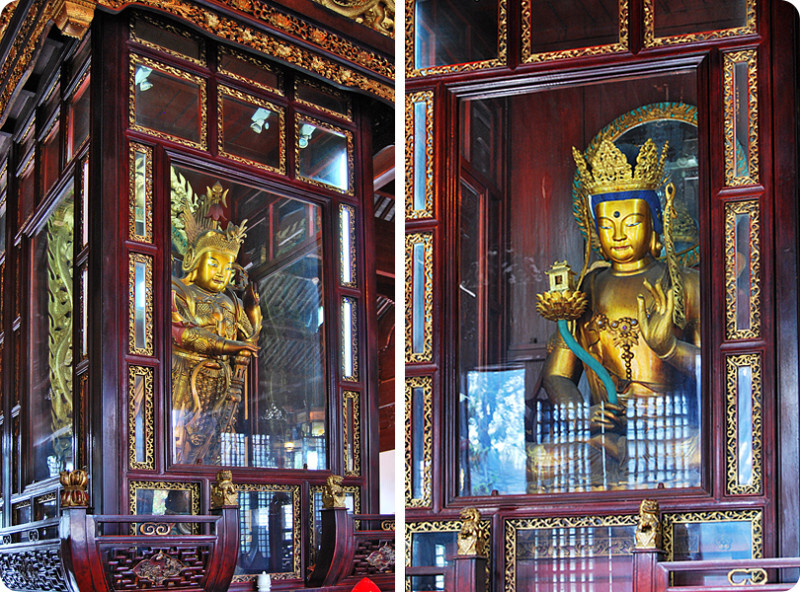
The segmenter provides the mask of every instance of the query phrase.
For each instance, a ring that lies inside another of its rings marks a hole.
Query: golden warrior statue
[[[670,222],[675,216],[673,205],[674,186],[670,183],[665,186],[666,202],[663,213],[657,190],[663,185],[667,145],[660,153],[651,139],[643,145],[637,157],[635,170],[614,143],[604,140],[591,160],[591,170],[583,155],[572,149],[578,168],[580,199],[577,215],[586,232],[587,243],[598,245],[607,264],[597,264],[587,272],[589,253],[575,293],[588,303],[573,315],[574,331],[555,335],[550,344],[541,382],[553,405],[582,405],[586,402],[576,386],[585,370],[589,391],[588,429],[582,441],[573,437],[572,444],[588,450],[590,473],[587,485],[597,488],[653,487],[660,483],[668,487],[699,485],[699,403],[698,390],[700,331],[699,279],[696,271],[678,265],[670,233]],[[534,464],[551,465],[557,456],[555,444],[542,444],[533,451]],[[666,244],[666,262],[662,260],[661,234]],[[593,358],[579,358],[575,351],[584,350]],[[573,335],[577,348],[567,346]]]
[[[233,431],[250,356],[256,353],[262,318],[257,293],[252,283],[247,286],[243,302],[233,289],[232,283],[238,270],[244,272],[235,262],[245,234],[245,220],[239,227],[229,222],[224,230],[220,229],[221,207],[227,194],[218,183],[200,198],[200,204],[192,208],[192,203],[184,202],[179,206],[187,247],[184,252],[182,266],[185,277],[172,277],[172,404],[175,447],[174,461],[178,463],[221,464],[221,434]]]

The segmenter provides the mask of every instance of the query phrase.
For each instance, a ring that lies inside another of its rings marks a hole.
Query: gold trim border
[[[340,254],[339,261],[340,271],[339,278],[341,286],[357,288],[357,260],[356,237],[356,210],[352,205],[340,204],[339,209],[339,220]],[[351,281],[345,282],[343,278],[344,274],[343,254],[349,251],[350,255],[350,275]],[[344,231],[344,213],[346,210],[349,214],[350,220],[350,229],[349,236],[345,238]]]
[[[284,78],[282,71],[275,69],[269,64],[256,56],[224,46],[218,47],[217,62],[217,72],[239,82],[251,85],[257,88],[280,96],[284,96],[283,88]],[[276,76],[278,80],[278,87],[276,88],[268,85],[240,75],[223,67],[220,59],[222,55],[227,55],[243,61],[248,62]]]
[[[756,10],[757,0],[746,0],[746,23],[743,27],[677,35],[665,37],[655,37],[655,0],[644,0],[644,48],[649,48],[700,42],[718,39],[723,39],[737,36],[752,35],[757,34],[757,17]]]
[[[292,540],[293,572],[270,573],[271,578],[275,580],[285,580],[302,578],[301,557],[301,523],[300,500],[300,485],[245,484],[234,484],[235,490],[239,493],[262,492],[282,492],[289,493],[292,498],[292,505],[293,527]],[[246,574],[233,581],[254,581],[258,574]]]
[[[353,132],[330,123],[302,114],[297,114],[295,118],[295,132],[293,140],[295,163],[295,174],[296,178],[311,184],[337,193],[351,196],[354,195],[354,147]],[[300,172],[300,164],[298,139],[300,135],[300,126],[304,123],[308,123],[313,125],[317,128],[321,128],[345,136],[347,149],[348,161],[348,186],[346,190],[340,188],[333,185],[304,176]]]
[[[673,526],[676,524],[707,523],[733,521],[749,521],[751,525],[752,558],[759,559],[763,557],[763,512],[760,508],[752,510],[731,510],[678,513],[662,513],[662,531],[666,561],[673,561],[674,542],[673,537]]]
[[[361,432],[360,409],[360,393],[353,391],[344,391],[342,400],[343,404],[343,440],[344,476],[349,477],[357,477],[361,475]],[[347,469],[349,459],[348,448],[352,437],[353,457],[353,470],[349,471]],[[351,418],[348,410],[348,401],[352,401],[353,414]],[[352,435],[349,428],[352,424]]]
[[[341,346],[340,350],[341,356],[341,364],[342,380],[348,382],[358,382],[359,378],[359,374],[358,355],[359,351],[358,314],[358,301],[352,297],[344,296],[341,300],[340,310],[341,326]],[[345,374],[344,362],[345,356],[345,349],[348,345],[345,341],[345,302],[350,302],[351,308],[350,321],[352,341],[352,374],[349,375]]]
[[[405,435],[405,507],[432,507],[432,461],[433,451],[432,402],[433,394],[431,376],[424,377],[407,377],[405,381],[405,412],[406,416]],[[424,495],[420,498],[414,498],[412,484],[414,473],[412,450],[414,438],[413,411],[413,392],[415,388],[423,388],[423,410],[422,417],[423,421],[422,432],[423,462],[422,491]]]
[[[405,120],[406,150],[405,154],[406,166],[406,187],[411,189],[406,203],[406,219],[430,218],[434,217],[433,206],[434,184],[434,149],[433,145],[434,127],[434,94],[432,90],[409,93],[406,96]],[[414,103],[425,102],[425,177],[424,200],[425,205],[423,209],[414,209],[415,173],[414,163],[415,145],[415,126]]]
[[[618,7],[618,39],[616,43],[585,47],[580,47],[549,52],[533,53],[532,46],[533,27],[532,20],[532,10],[533,0],[522,0],[522,63],[539,63],[580,57],[597,56],[625,52],[629,51],[629,9],[628,0],[619,0]]]
[[[152,256],[131,252],[129,258],[129,353],[134,354],[150,356],[154,355],[153,335],[154,331],[153,292],[153,260]],[[145,292],[144,347],[138,349],[135,344],[135,323],[136,319],[135,304],[135,263],[142,263],[145,267]]]
[[[407,364],[412,363],[431,362],[433,354],[433,231],[426,231],[417,233],[407,234],[405,240],[405,264],[406,268],[405,289],[406,308],[405,315],[405,360]],[[414,248],[415,244],[422,244],[424,249],[423,298],[424,302],[423,311],[413,311],[413,266]],[[423,352],[413,352],[413,322],[415,314],[423,314]]]
[[[149,14],[140,13],[136,13],[129,19],[129,36],[130,40],[143,46],[162,53],[185,60],[200,66],[205,66],[206,62],[206,53],[205,40],[201,37],[192,33],[187,30],[160,19]],[[135,27],[139,18],[149,24],[194,41],[198,43],[200,58],[195,58],[180,52],[141,38],[136,35]]]
[[[217,124],[218,130],[218,153],[222,157],[282,175],[286,175],[286,146],[285,141],[286,131],[284,107],[272,103],[221,84],[218,84],[218,120]],[[278,137],[279,162],[277,167],[245,158],[228,152],[224,149],[224,133],[223,96],[269,110],[277,114],[279,130]]]
[[[136,142],[130,142],[129,147],[129,240],[147,243],[153,243],[153,163],[154,151],[152,147]],[[138,151],[144,153],[146,158],[144,196],[146,213],[144,224],[144,234],[140,235],[136,233],[136,155]]]
[[[506,66],[508,62],[508,29],[507,0],[498,0],[498,24],[497,57],[485,60],[460,64],[436,66],[422,69],[416,68],[415,57],[416,4],[417,0],[411,0],[406,5],[406,47],[405,51],[406,77],[411,79],[421,77],[444,74],[451,74]]]
[[[129,504],[129,510],[131,515],[136,515],[136,492],[141,489],[189,490],[191,495],[191,515],[200,515],[200,484],[196,482],[149,481],[132,480],[128,482]]]
[[[154,440],[155,436],[154,409],[154,368],[145,366],[131,365],[128,369],[128,431],[129,453],[129,465],[131,469],[155,470],[154,452],[155,446]],[[143,397],[142,406],[144,433],[144,462],[137,461],[136,452],[136,412],[134,396],[135,381],[137,376],[143,376]]]
[[[128,125],[130,129],[152,136],[204,151],[208,150],[207,140],[208,130],[207,95],[206,79],[177,68],[131,52],[129,67],[129,84],[130,88],[129,101],[129,118]],[[198,85],[200,113],[200,140],[197,142],[136,124],[135,77],[135,70],[138,65],[143,65],[170,76]]]
[[[638,515],[612,515],[604,516],[545,517],[505,519],[504,524],[504,592],[517,592],[516,574],[517,534],[519,530],[541,530],[561,528],[580,528],[622,526],[636,526],[638,522]]]
[[[460,532],[464,524],[463,520],[455,519],[456,520],[432,521],[413,521],[405,523],[405,556],[406,566],[412,566],[412,545],[413,535],[417,533]],[[487,559],[486,564],[486,591],[491,592],[491,572],[492,560],[491,551],[492,547],[491,540],[491,519],[479,520],[478,527],[478,540],[482,547],[477,550],[479,554]],[[407,591],[410,582],[407,577],[406,586]]]
[[[318,111],[332,117],[345,120],[351,123],[353,122],[352,101],[343,93],[333,88],[328,87],[314,80],[299,77],[295,79],[294,88],[294,95],[295,103]],[[298,87],[300,84],[315,88],[321,92],[335,98],[343,101],[346,105],[346,112],[344,113],[324,107],[316,103],[298,98]]]
[[[724,84],[724,118],[725,184],[729,187],[759,184],[758,97],[757,51],[753,49],[723,54],[724,64],[723,70]],[[736,108],[735,67],[737,63],[745,63],[747,67],[747,79],[748,139],[749,149],[747,157],[749,173],[744,176],[736,176],[737,145],[735,134]]]
[[[759,199],[748,200],[725,203],[725,248],[726,336],[726,340],[756,339],[761,337],[761,225]],[[738,329],[736,324],[737,314],[736,249],[736,214],[750,214],[749,250],[749,269],[751,289],[750,294],[750,326],[746,329]]]
[[[730,495],[761,494],[763,469],[762,462],[763,443],[762,434],[763,427],[762,408],[762,366],[760,353],[726,356],[726,493]],[[752,387],[751,391],[752,403],[751,418],[741,418],[744,422],[752,421],[752,485],[739,485],[737,467],[739,458],[738,437],[739,410],[738,405],[739,392],[738,369],[745,366],[751,367]]]
[[[316,557],[316,543],[315,520],[317,507],[315,504],[315,496],[318,492],[321,496],[325,489],[325,485],[309,485],[310,508],[308,524],[309,528],[309,545],[308,549],[309,563],[313,563]],[[357,485],[343,485],[343,490],[345,494],[352,493],[354,500],[354,514],[361,514],[361,488]]]

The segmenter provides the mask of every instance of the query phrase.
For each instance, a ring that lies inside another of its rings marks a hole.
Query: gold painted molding
[[[360,24],[373,29],[386,36],[394,38],[395,14],[395,0],[313,0],[327,8]]]
[[[116,12],[130,6],[152,8],[192,24],[217,39],[241,46],[313,73],[331,82],[351,89],[360,90],[387,101],[394,101],[394,67],[392,58],[358,45],[330,31],[313,26],[302,19],[283,13],[259,0],[221,0],[223,4],[281,34],[287,34],[313,49],[313,51],[218,12],[191,3],[174,0],[64,0],[56,2],[34,0],[21,24],[0,70],[0,113],[4,112],[19,84],[29,75],[34,53],[52,24],[61,22],[64,34],[77,35],[83,27],[89,28],[96,7],[101,7]],[[0,16],[0,44],[4,39],[14,7],[7,7]],[[351,63],[352,68],[341,62]]]

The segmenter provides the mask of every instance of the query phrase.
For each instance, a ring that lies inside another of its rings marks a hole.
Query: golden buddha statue
[[[172,400],[174,448],[174,462],[188,464],[221,464],[221,433],[233,432],[250,358],[258,351],[257,342],[261,327],[262,315],[254,285],[248,284],[242,301],[232,286],[236,273],[242,269],[235,262],[244,237],[246,221],[237,226],[229,222],[224,230],[220,229],[218,209],[205,202],[195,212],[186,204],[181,211],[188,247],[183,255],[182,267],[185,277],[172,277]],[[219,202],[223,198],[216,185],[205,197],[205,201]],[[217,212],[214,216],[202,213]]]
[[[534,473],[553,475],[560,458],[579,465],[577,448],[583,446],[590,467],[587,488],[606,489],[635,487],[699,485],[698,454],[699,401],[698,388],[700,329],[699,277],[697,271],[677,265],[668,230],[675,187],[666,185],[667,204],[662,221],[662,207],[656,190],[664,183],[663,171],[667,152],[666,144],[660,155],[651,139],[639,151],[635,170],[616,146],[607,140],[601,144],[589,167],[582,154],[573,149],[582,191],[587,241],[595,241],[607,263],[584,268],[578,285],[589,303],[573,328],[576,343],[606,370],[617,392],[610,398],[600,374],[586,367],[558,333],[551,339],[541,381],[551,403],[564,409],[588,408],[588,430],[568,438],[573,449],[556,451],[565,440],[539,445],[529,453]],[[577,386],[585,370],[589,393],[587,402]],[[662,233],[667,247],[667,262],[660,260]]]

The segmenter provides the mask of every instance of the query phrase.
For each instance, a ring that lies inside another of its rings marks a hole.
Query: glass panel
[[[603,0],[597,2],[587,3],[576,0],[562,0],[558,2],[545,2],[533,0],[524,0],[523,47],[523,56],[529,61],[537,61],[551,57],[574,57],[588,52],[576,51],[585,48],[592,48],[595,56],[599,47],[619,44],[623,45],[609,49],[624,49],[627,44],[627,22],[620,23],[619,14],[621,5],[625,8],[623,13],[627,19],[627,1]]]
[[[418,354],[424,352],[425,332],[425,243],[415,243],[413,246],[413,270],[412,307],[413,311],[412,316],[412,352]]]
[[[82,359],[88,355],[88,335],[89,331],[88,324],[88,304],[87,300],[88,296],[88,269],[84,266],[81,271],[81,356]]]
[[[413,138],[414,154],[413,167],[414,173],[413,196],[413,210],[426,210],[428,182],[427,181],[429,170],[427,155],[428,125],[427,117],[428,101],[415,101],[413,105],[414,121],[414,133]]]
[[[352,193],[352,133],[348,131],[324,126],[321,122],[311,120],[299,119],[296,125],[297,140],[296,157],[296,171],[298,176],[306,180],[334,188],[347,193]]]
[[[187,31],[163,21],[147,15],[137,14],[131,24],[131,39],[154,49],[166,52],[189,60],[195,63],[204,64],[205,58],[204,45],[200,39]]]
[[[761,369],[761,355],[757,353],[728,356],[726,362],[726,494],[761,494],[763,469],[762,464],[763,435]]]
[[[508,95],[492,99],[466,100],[460,113],[471,112],[475,101],[498,122],[498,148],[487,175],[463,156],[459,163],[457,273],[450,295],[458,300],[458,414],[459,452],[458,492],[465,496],[606,490],[698,487],[701,482],[700,303],[698,202],[699,196],[697,109],[689,104],[658,101],[666,94],[693,97],[696,74],[683,73]],[[668,143],[664,170],[671,182],[668,190],[654,178],[631,198],[578,173],[572,147],[576,149],[588,176],[595,172],[595,158],[603,140],[613,153],[605,156],[625,160],[633,171],[642,147],[649,141],[647,154],[657,160]],[[578,344],[568,347],[556,324],[535,310],[536,294],[547,294],[541,309],[564,297],[551,286],[558,278],[565,287],[578,282],[588,304],[565,320],[577,317],[574,325],[563,324]],[[415,315],[421,301],[419,250],[414,246],[410,267],[411,301]],[[668,313],[658,312],[656,282],[683,303]],[[589,353],[600,372],[608,374],[605,382],[574,353],[579,348]],[[412,316],[412,352],[419,349],[420,319]],[[634,97],[647,102],[630,111],[617,109]],[[628,244],[624,257],[613,232],[624,233]],[[646,315],[664,316],[662,330],[650,332],[654,321]],[[564,260],[575,270],[573,281],[568,270],[549,269]],[[644,317],[639,316],[639,294],[644,298]],[[459,137],[470,137],[462,122]],[[574,123],[575,112],[582,114],[582,122]],[[588,206],[586,194],[595,196]]]
[[[358,381],[358,338],[357,315],[357,302],[350,298],[344,297],[342,300],[341,312],[342,316],[342,368],[343,380],[352,381]]]
[[[412,388],[412,413],[410,419],[412,426],[411,450],[412,468],[412,498],[417,499],[424,499],[429,493],[426,489],[426,477],[430,469],[425,457],[425,416],[426,402],[425,391],[422,387]]]
[[[66,161],[69,162],[76,152],[82,145],[89,135],[90,123],[90,78],[87,74],[84,79],[79,85],[70,99],[67,106],[67,132]]]
[[[757,199],[725,203],[725,225],[726,335],[727,339],[747,339],[758,338],[761,333],[760,238],[760,207]]]
[[[225,74],[243,82],[252,84],[262,89],[274,92],[281,95],[281,77],[279,73],[273,70],[265,63],[257,58],[221,46],[218,61],[218,69],[220,73]]]
[[[749,133],[750,128],[749,121],[749,107],[748,72],[747,63],[739,62],[734,65],[734,93],[733,97],[734,103],[734,132],[736,156],[735,161],[735,173],[736,177],[749,175],[749,160],[747,156],[750,152]]]
[[[333,89],[326,88],[319,84],[309,81],[297,80],[295,84],[295,100],[299,103],[319,109],[327,114],[342,117],[352,121],[352,111],[349,99],[343,94],[338,92]]]
[[[57,121],[41,145],[40,162],[42,181],[42,187],[43,195],[47,193],[58,179],[61,170],[60,155],[60,126]]]
[[[206,149],[206,92],[205,79],[143,57],[131,55],[131,77],[130,84],[134,96],[130,99],[133,103],[130,125],[134,129],[202,149]]]
[[[406,301],[412,305],[406,307],[406,363],[431,361],[432,351],[432,317],[433,237],[431,233],[417,233],[406,235],[406,245],[405,264],[408,276],[406,283]]]
[[[340,206],[340,248],[341,252],[340,269],[340,281],[342,285],[349,287],[356,287],[355,274],[356,254],[355,231],[355,211],[353,207],[342,204]]]
[[[483,61],[498,57],[499,6],[497,0],[482,0],[475,2],[454,4],[443,0],[417,0],[413,3],[414,9],[414,44],[415,68],[419,69]]]
[[[658,2],[648,0],[649,8],[654,13],[655,37],[668,37],[746,27],[750,25],[752,19],[752,27],[755,27],[755,2],[751,0],[719,0],[710,3],[703,0],[683,0],[679,2]]]
[[[457,554],[457,542],[458,530],[451,531],[411,532],[411,566],[420,567],[452,567],[452,558]],[[444,575],[432,575],[428,576],[415,576],[411,578],[411,591],[426,591],[445,590]]]
[[[753,480],[753,432],[752,419],[753,415],[752,394],[753,388],[751,366],[740,366],[737,370],[737,381],[738,401],[737,416],[738,432],[737,436],[738,450],[738,484],[744,486],[752,485]]]
[[[57,205],[39,232],[32,240],[33,259],[31,269],[36,272],[31,277],[30,304],[31,308],[30,411],[31,430],[30,437],[32,455],[27,459],[34,482],[55,477],[63,470],[73,470],[72,436],[73,432],[72,412],[73,396],[72,388],[73,278],[74,207],[73,188],[69,184],[56,201]]]
[[[136,515],[196,515],[200,513],[199,484],[191,483],[156,482],[145,482],[131,481],[129,485],[130,513]],[[198,531],[197,524],[191,523],[175,523],[169,534],[192,534]],[[132,529],[137,528],[134,523]]]
[[[0,257],[5,256],[6,244],[7,222],[7,202],[4,195],[2,197],[2,201],[0,201]],[[2,311],[2,304],[0,304],[0,311]]]
[[[632,590],[631,563],[631,551],[635,541],[635,525],[566,527],[548,529],[519,529],[516,534],[516,560],[513,565],[514,573],[506,572],[506,587],[510,577],[514,579],[517,590],[558,591],[570,589],[570,585],[580,581],[587,590],[623,592]]]
[[[673,541],[672,556],[675,561],[691,560],[724,561],[742,559],[749,559],[760,556],[754,554],[753,523],[749,520],[724,520],[705,522],[677,522],[672,527],[672,537]],[[727,569],[723,573],[714,574],[677,574],[673,576],[675,586],[728,586]]]
[[[130,258],[130,276],[129,281],[130,301],[130,353],[153,355],[153,282],[152,278],[153,268],[152,257],[135,253],[131,253]]]
[[[21,226],[29,219],[33,212],[36,192],[35,189],[35,184],[33,160],[31,160],[29,164],[18,177],[17,182],[18,200],[17,202],[19,207],[18,214],[18,225]]]
[[[81,167],[81,180],[82,184],[81,199],[81,244],[82,248],[88,244],[89,230],[89,215],[88,211],[89,195],[89,186],[90,182],[89,173],[89,160],[88,157],[83,160]]]
[[[132,469],[154,469],[154,369],[145,367],[133,366],[129,370],[129,391],[128,395],[129,415],[129,464]]]
[[[292,577],[300,577],[299,526],[299,486],[247,486],[259,490],[239,492],[240,521],[240,545],[237,564],[237,573],[246,574],[257,574],[263,571],[272,574],[288,574]]]
[[[326,402],[322,209],[316,204],[275,194],[194,169],[172,167],[172,323],[172,395],[173,463],[322,470],[327,467]],[[206,393],[196,402],[193,392]]]
[[[145,242],[152,242],[152,230],[153,178],[153,148],[140,144],[132,143],[130,149],[130,210],[129,214],[130,218],[129,237],[133,240],[137,240]]]
[[[752,285],[750,271],[750,213],[735,214],[735,239],[736,251],[735,255],[737,275],[736,282],[736,330],[746,330],[750,328],[750,306]]]
[[[220,108],[219,149],[221,155],[267,168],[283,173],[285,168],[284,131],[284,114],[283,109],[267,102],[226,87],[220,87]]]
[[[726,186],[738,186],[759,183],[758,112],[757,83],[757,54],[755,49],[724,54],[725,165]]]

